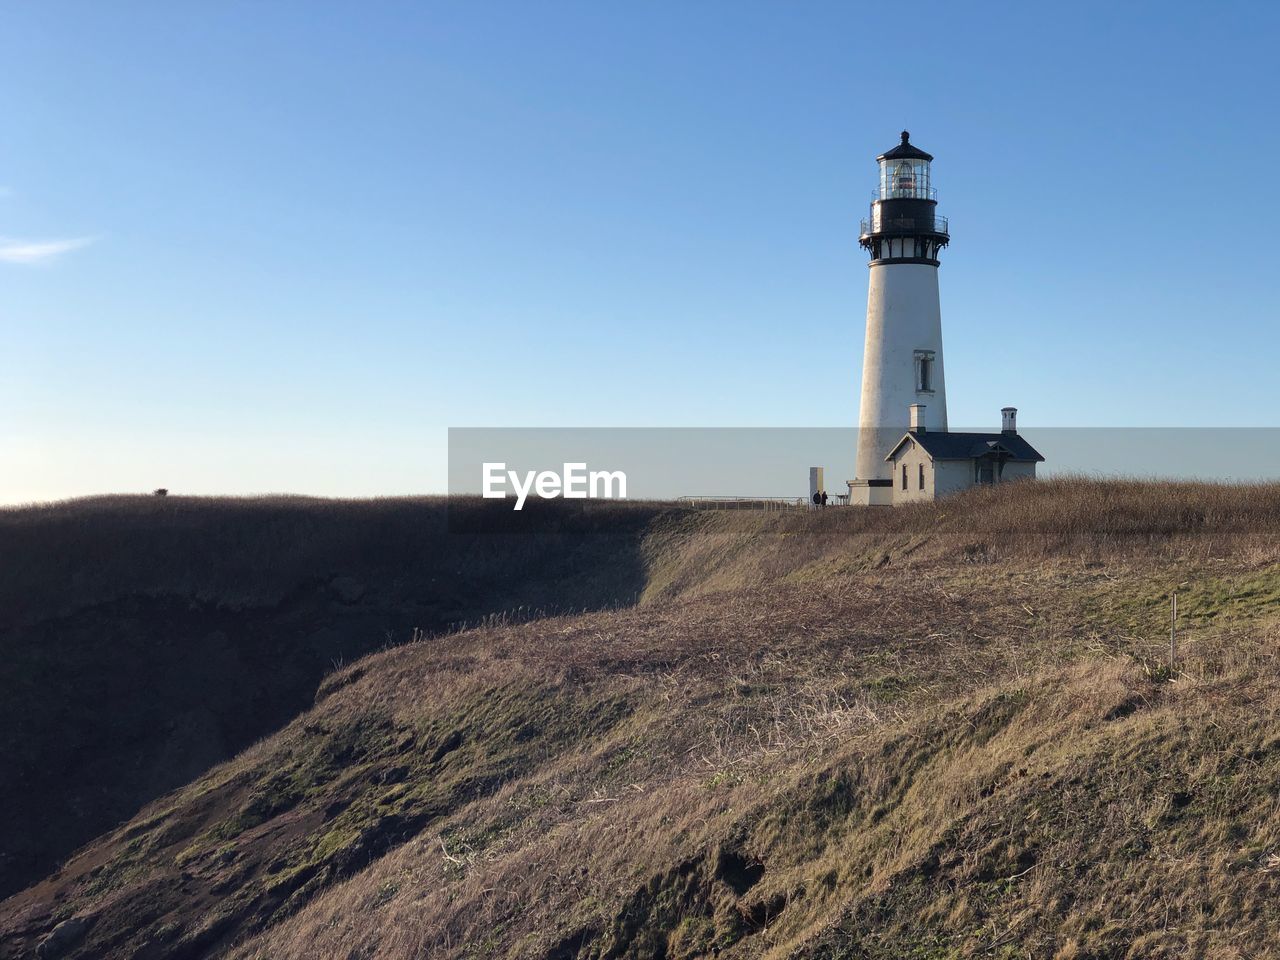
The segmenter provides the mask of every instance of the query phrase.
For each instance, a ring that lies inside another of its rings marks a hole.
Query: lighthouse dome
[[[909,142],[909,131],[904,130],[901,134],[901,142],[892,149],[877,157],[877,161],[896,160],[922,160],[927,162],[933,159],[932,155],[920,149]]]

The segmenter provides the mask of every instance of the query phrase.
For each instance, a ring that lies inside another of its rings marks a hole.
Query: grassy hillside
[[[649,512],[627,541],[642,576],[638,606],[480,626],[374,654],[328,675],[312,708],[271,736],[89,844],[59,871],[0,905],[0,956],[27,956],[62,922],[53,953],[75,957],[426,957],[629,958],[1274,957],[1280,920],[1280,701],[1276,641],[1280,620],[1280,489],[1071,482],[983,491],[920,509],[792,515]],[[1176,588],[1183,617],[1180,660],[1168,668],[1168,601]]]
[[[640,540],[655,511],[642,505],[592,513],[560,511],[542,518],[537,536],[502,531],[509,515],[480,512],[478,503],[447,504],[441,499],[352,502],[281,498],[250,500],[119,497],[0,512],[0,784],[0,897],[37,880],[81,844],[287,722],[312,703],[318,683],[337,666],[374,650],[498,614],[528,617],[542,611],[594,609],[632,603],[646,583]],[[469,533],[476,518],[492,516],[491,529]]]

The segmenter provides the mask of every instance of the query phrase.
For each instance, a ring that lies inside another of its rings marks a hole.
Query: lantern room
[[[932,156],[909,143],[909,132],[904,130],[901,134],[901,141],[899,145],[877,158],[880,169],[880,185],[878,199],[919,199],[932,200],[937,198],[930,181],[930,165]]]
[[[872,199],[869,217],[862,221],[859,242],[872,255],[872,263],[891,260],[916,260],[937,265],[938,253],[949,241],[948,219],[937,215],[936,192],[931,182],[931,155],[911,143],[908,131],[902,131],[900,144],[877,157],[880,180],[879,187]]]

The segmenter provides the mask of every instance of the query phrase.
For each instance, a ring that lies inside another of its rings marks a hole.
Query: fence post
[[[1171,675],[1175,672],[1176,668],[1177,638],[1176,632],[1177,628],[1177,593],[1175,590],[1172,595],[1171,614],[1170,643],[1170,651],[1169,658]]]

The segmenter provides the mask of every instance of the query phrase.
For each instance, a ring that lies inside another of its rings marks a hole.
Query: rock
[[[82,917],[73,917],[57,924],[50,933],[37,947],[37,956],[46,960],[63,956],[77,945],[83,937],[89,926],[89,919]]]

